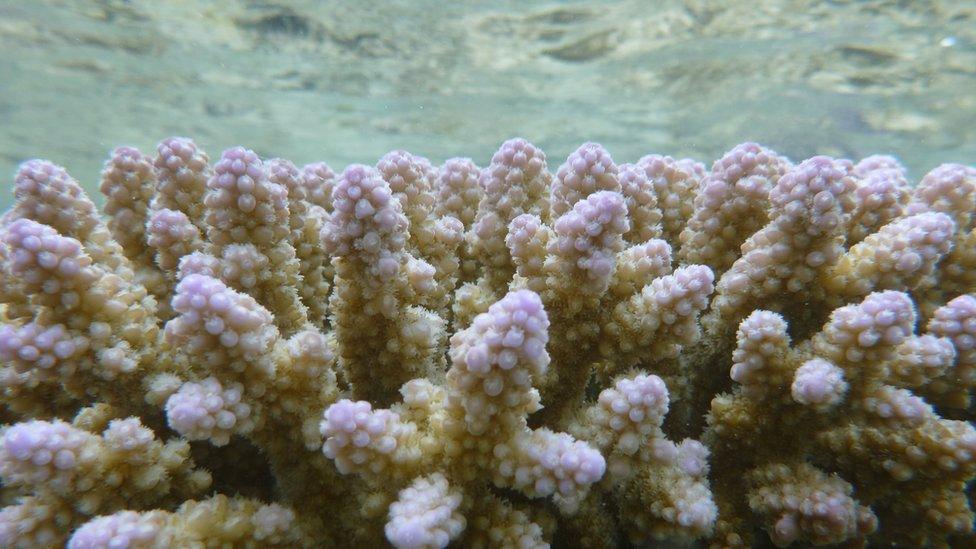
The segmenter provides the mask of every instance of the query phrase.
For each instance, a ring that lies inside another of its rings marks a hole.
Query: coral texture
[[[602,145],[585,142],[551,173],[544,151],[522,138],[505,141],[483,169],[464,157],[439,166],[405,151],[391,151],[374,166],[352,165],[338,172],[321,162],[301,167],[239,147],[226,150],[214,164],[190,139],[175,137],[161,142],[154,157],[127,146],[116,149],[102,171],[105,219],[66,170],[42,159],[25,162],[14,177],[15,205],[0,218],[0,545],[7,547],[327,547],[331,546],[474,547],[617,546],[697,542],[716,547],[846,544],[971,545],[974,541],[970,483],[976,473],[973,389],[976,377],[976,169],[950,164],[935,168],[914,187],[896,158],[875,155],[857,162],[820,156],[796,163],[756,143],[739,144],[707,170],[701,163],[654,154],[620,165]]]

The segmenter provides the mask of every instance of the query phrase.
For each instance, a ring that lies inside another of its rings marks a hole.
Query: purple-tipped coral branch
[[[974,543],[970,485],[976,471],[973,390],[976,380],[976,169],[950,163],[934,169],[913,187],[897,159],[874,155],[856,163],[820,156],[796,163],[751,142],[734,147],[707,171],[699,162],[653,154],[619,165],[600,144],[584,143],[550,174],[544,152],[524,139],[506,140],[485,168],[459,157],[440,166],[402,150],[337,173],[320,161],[303,168],[238,147],[225,151],[213,166],[191,139],[170,137],[151,158],[128,146],[114,150],[101,175],[107,220],[64,169],[42,159],[25,162],[14,177],[15,204],[0,220],[0,545],[6,547],[322,547],[345,546],[597,547],[700,542],[715,547],[826,545],[968,546]]]

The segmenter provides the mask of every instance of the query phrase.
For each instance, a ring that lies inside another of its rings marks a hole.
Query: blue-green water
[[[229,145],[244,144],[267,156],[282,156],[300,163],[323,159],[338,168],[353,161],[371,163],[392,148],[404,148],[438,162],[454,155],[470,156],[483,165],[502,139],[521,134],[544,148],[555,166],[583,140],[600,141],[622,162],[653,152],[694,157],[709,163],[738,142],[754,139],[796,159],[822,153],[858,158],[877,151],[898,155],[916,178],[942,161],[974,162],[976,151],[976,2],[781,2],[623,1],[548,2],[476,1],[448,3],[431,0],[384,2],[247,1],[243,0],[115,1],[0,0],[0,173],[9,182],[19,162],[39,155],[64,165],[89,189],[96,188],[99,169],[110,148],[127,143],[148,150],[167,135],[190,135],[214,156]],[[8,206],[11,194],[3,192],[0,207]]]

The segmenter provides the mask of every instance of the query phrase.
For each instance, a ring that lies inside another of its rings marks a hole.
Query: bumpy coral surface
[[[129,147],[116,148],[103,170],[104,218],[66,170],[42,159],[25,162],[14,178],[15,206],[0,218],[0,545],[7,547],[327,547],[331,546],[468,547],[618,546],[699,542],[716,547],[846,544],[969,545],[975,543],[969,484],[976,473],[973,389],[976,381],[976,170],[960,165],[938,166],[913,187],[897,159],[878,155],[854,162],[820,156],[796,163],[754,142],[738,145],[708,169],[693,160],[651,155],[620,165],[602,145],[586,142],[553,171],[543,151],[524,139],[507,140],[484,168],[463,157],[438,166],[406,151],[392,151],[373,166],[353,165],[336,172],[321,161],[301,168],[237,146],[214,162],[188,138],[169,138],[151,156]]]

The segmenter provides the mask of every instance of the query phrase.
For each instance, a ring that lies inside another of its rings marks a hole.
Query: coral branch
[[[543,150],[521,137],[504,141],[483,169],[469,158],[451,158],[439,166],[402,149],[334,172],[324,161],[297,166],[238,146],[224,151],[214,165],[191,139],[175,137],[160,142],[153,157],[130,147],[114,148],[102,171],[103,217],[67,170],[45,160],[28,160],[14,174],[14,203],[0,223],[0,547],[535,547],[843,545],[974,546],[972,487],[976,466],[976,168],[944,163],[913,184],[898,159],[874,154],[857,162],[818,156],[795,163],[757,143],[739,144],[712,165],[654,154],[620,164],[598,143],[581,144],[551,173]]]

